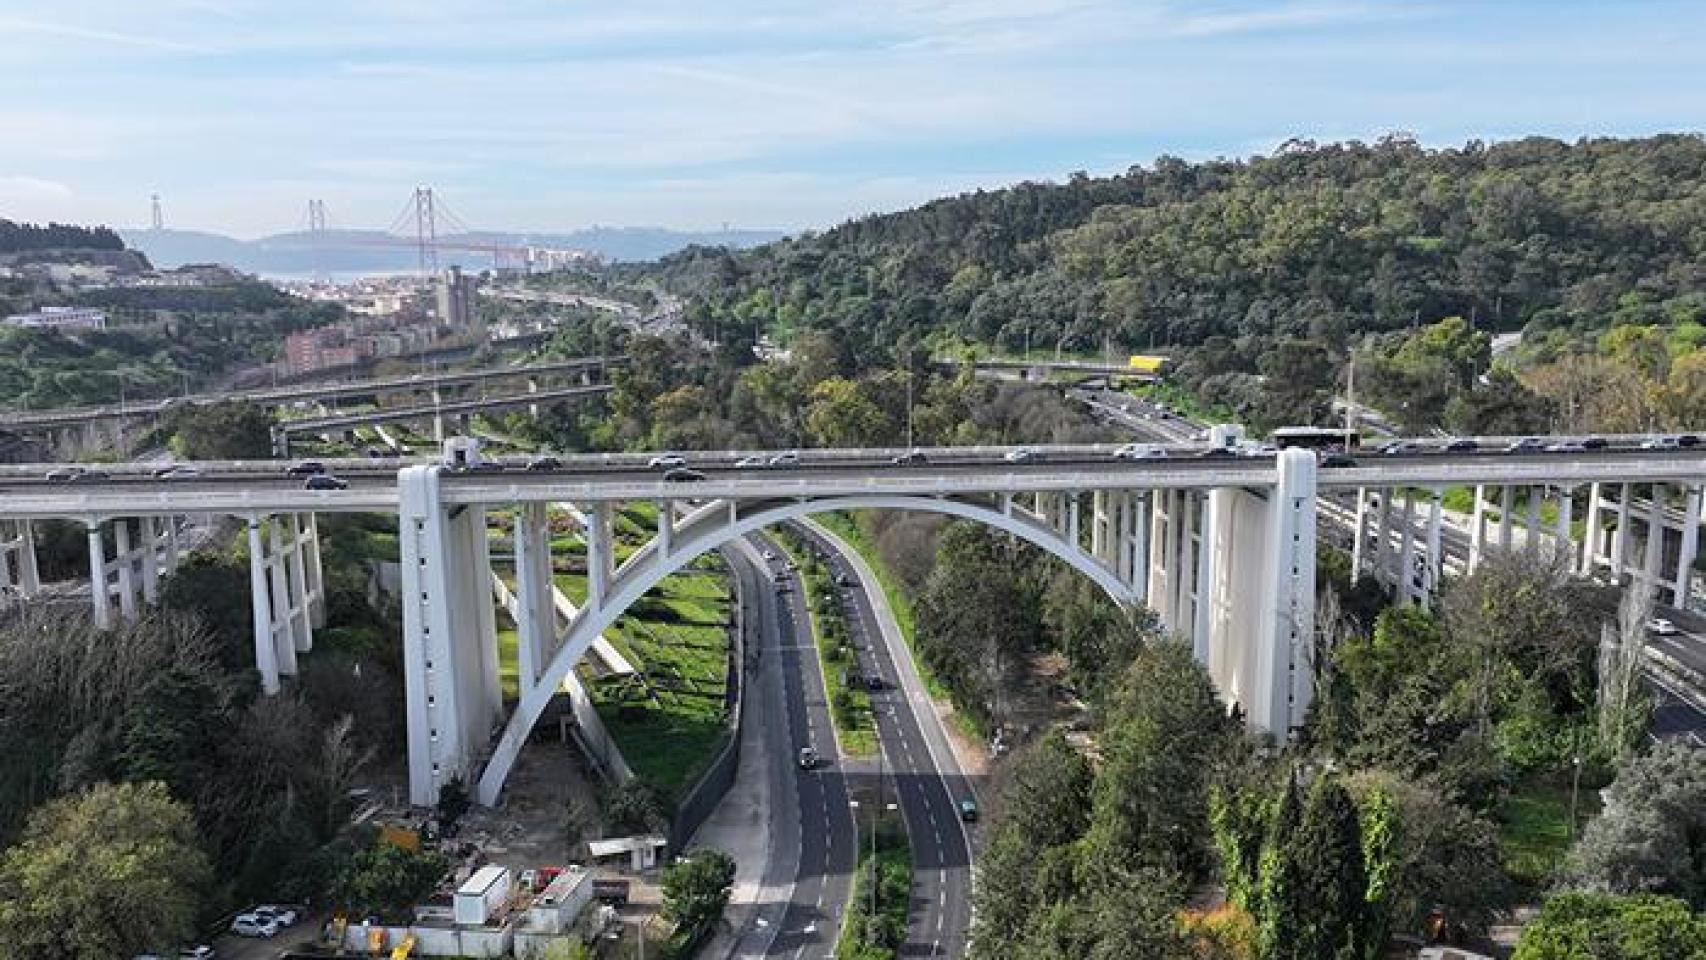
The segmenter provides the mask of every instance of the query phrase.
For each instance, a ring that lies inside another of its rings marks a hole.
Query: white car
[[[298,916],[296,910],[290,907],[270,904],[255,906],[250,912],[256,916],[270,918],[281,928],[292,926],[297,922]]]
[[[270,939],[278,933],[279,928],[277,923],[269,917],[250,913],[238,915],[232,922],[230,928],[233,934],[244,937]]]
[[[1680,438],[1676,436],[1657,436],[1645,440],[1640,445],[1642,449],[1655,450],[1675,450],[1680,448]]]
[[[648,467],[652,469],[670,469],[684,467],[687,462],[685,458],[676,454],[665,454],[651,457],[648,462]]]
[[[1654,618],[1647,621],[1645,626],[1648,631],[1659,636],[1674,636],[1680,631],[1673,622],[1665,618]]]
[[[735,464],[735,468],[744,469],[763,467],[767,466],[768,461],[763,456],[757,455],[753,455],[740,458]]]
[[[768,466],[781,468],[798,466],[801,461],[799,453],[795,452],[784,452],[771,457],[768,462]]]
[[[1035,451],[1030,448],[1018,448],[1007,451],[1003,456],[1003,460],[1012,463],[1028,462],[1036,459],[1040,459]]]

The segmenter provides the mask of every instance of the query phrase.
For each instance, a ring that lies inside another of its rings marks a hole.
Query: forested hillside
[[[117,250],[125,249],[124,243],[114,231],[104,226],[92,228],[66,224],[50,223],[44,226],[16,222],[0,218],[0,254],[34,250],[75,248]]]
[[[1398,135],[1373,144],[1290,142],[1270,157],[1191,164],[1171,157],[1108,179],[1074,175],[1066,184],[1029,184],[940,200],[908,212],[876,216],[742,253],[694,248],[654,267],[672,287],[700,295],[690,317],[718,333],[830,328],[866,363],[883,363],[902,339],[947,335],[1016,350],[1024,345],[1079,351],[1116,347],[1191,346],[1213,337],[1312,338],[1337,351],[1354,333],[1390,330],[1460,314],[1482,329],[1515,330],[1532,321],[1544,328],[1606,325],[1632,295],[1655,316],[1691,319],[1706,310],[1706,143],[1699,135],[1667,135],[1637,140],[1595,139],[1570,144],[1541,138],[1434,151]]]

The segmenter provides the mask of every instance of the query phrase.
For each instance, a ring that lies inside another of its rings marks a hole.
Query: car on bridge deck
[[[1673,636],[1678,634],[1679,630],[1673,622],[1666,618],[1655,617],[1646,622],[1645,627],[1647,631],[1659,636]]]
[[[1545,442],[1538,437],[1528,436],[1513,441],[1504,448],[1506,453],[1525,453],[1541,451],[1545,446]]]
[[[347,481],[329,474],[318,474],[307,477],[303,489],[313,491],[333,491],[347,489],[349,485]]]
[[[1453,453],[1475,452],[1480,449],[1479,443],[1473,439],[1465,438],[1457,438],[1450,440],[1442,446],[1442,452]]]
[[[312,476],[326,473],[326,466],[319,461],[311,460],[305,460],[293,464],[286,468],[285,472],[287,476]]]
[[[768,466],[768,462],[764,456],[760,455],[750,455],[741,458],[735,462],[734,466],[738,469],[762,468]]]
[[[669,483],[680,483],[699,482],[706,479],[706,475],[701,472],[683,467],[675,467],[664,473],[663,480]]]
[[[905,453],[899,454],[890,459],[890,465],[903,466],[923,465],[929,462],[928,456],[922,450],[914,449]]]
[[[1115,459],[1126,460],[1165,459],[1168,453],[1164,448],[1154,444],[1128,443],[1114,450],[1112,455]]]
[[[1655,436],[1641,442],[1640,448],[1647,450],[1674,450],[1680,448],[1679,438],[1675,436]]]
[[[1043,456],[1036,450],[1025,446],[1007,451],[1003,456],[1004,461],[1012,463],[1029,462],[1041,460]]]
[[[676,454],[662,454],[650,458],[647,464],[648,468],[669,470],[686,466],[687,460],[683,456]]]
[[[561,460],[554,456],[541,456],[528,461],[525,468],[529,472],[544,472],[560,470],[563,465]]]
[[[800,453],[791,451],[777,454],[771,457],[768,462],[768,467],[779,468],[795,467],[801,465]]]
[[[1583,443],[1572,441],[1561,441],[1545,445],[1544,451],[1548,453],[1581,453],[1586,452],[1587,448]]]

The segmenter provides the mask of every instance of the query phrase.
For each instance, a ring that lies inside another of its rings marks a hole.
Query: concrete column
[[[1672,606],[1684,610],[1688,609],[1691,597],[1692,583],[1692,570],[1697,553],[1702,510],[1703,489],[1699,484],[1687,490],[1678,559],[1677,576],[1674,586]]]
[[[1259,623],[1249,625],[1257,631],[1256,674],[1248,716],[1252,724],[1271,731],[1282,739],[1303,722],[1313,695],[1313,662],[1315,579],[1317,468],[1315,453],[1306,449],[1281,450],[1276,459],[1279,477],[1269,507],[1268,532]]]
[[[1479,566],[1485,546],[1486,520],[1485,511],[1485,486],[1477,484],[1473,489],[1474,501],[1471,528],[1471,540],[1468,558],[1468,572],[1473,573]]]
[[[307,584],[305,538],[299,514],[287,514],[279,516],[278,521],[288,523],[291,544],[289,550],[280,559],[281,563],[288,561],[292,595],[290,627],[297,652],[311,652],[313,645],[313,629],[310,597]]]
[[[1214,585],[1218,582],[1222,559],[1217,534],[1217,490],[1199,496],[1198,523],[1199,533],[1195,567],[1195,606],[1193,612],[1192,645],[1196,661],[1206,666],[1209,662],[1214,604]]]
[[[141,570],[142,594],[145,601],[151,604],[158,601],[158,585],[160,557],[159,540],[156,518],[145,515],[139,519],[143,546],[141,554]]]
[[[1105,559],[1107,540],[1108,506],[1106,502],[1107,493],[1102,490],[1092,491],[1091,544],[1091,555],[1099,561]]]
[[[1150,492],[1134,497],[1130,521],[1131,527],[1130,560],[1129,574],[1140,602],[1147,603],[1150,595],[1149,579],[1151,559],[1151,513],[1154,494]]]
[[[554,640],[556,622],[553,598],[548,524],[545,505],[540,503],[517,504],[514,531],[518,642],[519,691],[524,695],[536,682],[545,664],[545,652]]]
[[[115,562],[120,614],[126,621],[134,621],[138,614],[135,569],[137,557],[132,547],[128,519],[120,517],[113,521],[116,544]]]
[[[179,528],[180,522],[180,517],[170,515],[164,518],[164,527],[166,539],[166,570],[175,571],[179,565],[183,554]]]
[[[1621,584],[1621,579],[1628,564],[1630,516],[1630,508],[1633,492],[1633,484],[1624,482],[1620,487],[1619,499],[1616,504],[1617,522],[1613,537],[1612,552],[1610,560],[1613,581]]]
[[[18,570],[21,593],[28,598],[40,592],[41,585],[34,538],[33,521],[24,520],[19,523],[21,541]]]
[[[673,549],[674,515],[673,502],[665,500],[656,503],[658,513],[657,522],[657,534],[659,545],[658,557],[660,561],[668,557]]]
[[[21,582],[21,577],[12,558],[16,543],[16,539],[7,539],[5,543],[0,545],[0,590],[10,594],[12,590],[18,590]],[[4,531],[7,525],[7,521],[0,521],[0,531]]]
[[[1154,512],[1151,563],[1154,578],[1151,591],[1153,601],[1151,605],[1159,616],[1164,627],[1171,629],[1174,623],[1174,606],[1177,594],[1177,558],[1179,542],[1178,513],[1177,506],[1180,494],[1177,490],[1158,491],[1159,499]]]
[[[473,701],[480,705],[471,722],[485,725],[488,734],[492,723],[501,721],[503,714],[502,686],[496,635],[496,614],[490,584],[493,574],[491,565],[487,513],[483,506],[468,508],[459,519],[467,542],[462,570],[456,579],[456,588],[471,612],[468,627],[458,636],[476,645],[480,670],[479,697]],[[469,744],[483,744],[484,740],[469,739]]]
[[[1591,483],[1588,501],[1588,511],[1585,522],[1583,551],[1579,570],[1582,575],[1592,575],[1597,568],[1602,541],[1601,518],[1601,509],[1602,491],[1600,482]]]
[[[281,518],[274,515],[269,522],[266,567],[270,576],[271,608],[275,647],[280,673],[291,677],[297,674],[296,650],[293,630],[291,626],[291,610],[292,602],[280,528]]]
[[[1443,506],[1443,489],[1435,488],[1432,492],[1428,514],[1425,570],[1426,584],[1421,598],[1424,606],[1430,606],[1433,594],[1438,590],[1442,577],[1443,561],[1441,537]]]
[[[1543,488],[1530,485],[1527,489],[1528,497],[1525,530],[1525,549],[1534,550],[1539,549],[1541,536],[1540,509],[1540,503],[1543,496]]]
[[[1665,485],[1654,483],[1649,486],[1649,507],[1646,525],[1646,540],[1642,574],[1642,589],[1656,593],[1659,587],[1660,571],[1664,533]]]
[[[1573,513],[1573,502],[1572,491],[1567,488],[1560,488],[1557,497],[1557,514],[1554,534],[1556,557],[1562,557],[1570,570],[1576,568],[1574,552],[1575,542],[1572,535]]]
[[[1195,612],[1195,563],[1197,552],[1194,527],[1198,515],[1197,494],[1193,492],[1181,492],[1175,523],[1179,529],[1178,551],[1174,563],[1176,569],[1175,580],[1177,591],[1174,603],[1174,630],[1185,633],[1194,632]]]
[[[1499,544],[1500,548],[1509,551],[1512,547],[1512,537],[1514,502],[1514,490],[1511,486],[1507,485],[1500,488],[1500,509]]]
[[[307,563],[307,578],[309,578],[309,622],[319,629],[326,626],[326,571],[322,570],[319,552],[319,514],[309,513],[307,523],[307,542],[303,557]]]
[[[1391,552],[1390,536],[1391,529],[1392,504],[1396,489],[1388,487],[1379,491],[1380,501],[1373,537],[1374,543],[1373,554],[1373,571],[1377,582],[1386,581],[1390,574],[1388,558]]]
[[[1355,496],[1355,508],[1351,579],[1353,583],[1362,575],[1365,543],[1368,539],[1367,494],[1366,488],[1358,487]]]
[[[1399,603],[1407,603],[1416,598],[1413,564],[1414,528],[1414,496],[1407,490],[1403,494],[1403,504],[1399,529],[1399,545],[1396,589],[1394,594]]]
[[[104,544],[99,521],[89,520],[87,524],[88,545],[90,562],[90,581],[94,623],[99,629],[110,629],[113,625],[113,615],[111,597],[107,576]]]
[[[612,560],[611,519],[611,505],[606,501],[597,501],[587,512],[586,549],[588,588],[587,601],[589,608],[598,609],[603,605],[609,583]]]
[[[1066,521],[1066,539],[1074,550],[1082,549],[1081,544],[1081,513],[1080,506],[1081,496],[1079,492],[1075,491],[1062,495],[1067,498]]]
[[[275,643],[266,566],[266,555],[261,530],[261,523],[259,517],[251,517],[247,520],[253,636],[257,668],[261,676],[262,691],[266,694],[276,694],[280,688],[279,671]]]

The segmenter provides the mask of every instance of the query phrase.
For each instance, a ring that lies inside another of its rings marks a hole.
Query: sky
[[[598,225],[807,229],[981,187],[1127,169],[1167,154],[1192,159],[1265,153],[1291,137],[1365,140],[1402,130],[1433,146],[1540,134],[1566,138],[1706,130],[1706,2],[1548,0],[1178,0],[0,0],[0,218],[146,225],[151,194],[159,193],[168,226],[249,237],[305,227],[308,199],[323,199],[331,227],[384,229],[406,206],[416,185],[429,185],[460,220],[476,228],[546,232]]]

